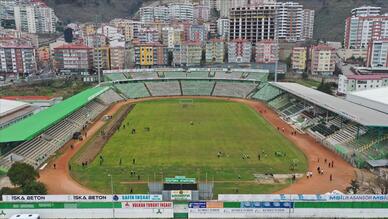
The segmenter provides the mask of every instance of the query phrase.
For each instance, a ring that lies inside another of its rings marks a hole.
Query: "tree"
[[[330,83],[325,83],[323,78],[320,84],[317,89],[318,90],[325,93],[332,95],[332,92]]]
[[[360,186],[358,182],[356,181],[358,180],[351,180],[350,186],[346,188],[346,192],[348,193],[357,194],[357,193],[359,190]]]
[[[13,188],[8,187],[4,187],[0,189],[0,199],[2,195],[16,195],[21,194],[20,188],[17,187]]]
[[[291,54],[286,58],[285,62],[287,66],[287,67],[289,70],[292,66],[292,59]]]
[[[172,66],[173,58],[173,52],[172,51],[168,51],[167,64],[168,66]]]
[[[45,195],[47,194],[47,190],[44,184],[40,182],[34,181],[32,182],[27,184],[22,187],[22,191],[24,195]]]
[[[24,163],[19,162],[15,162],[11,167],[8,172],[7,175],[13,185],[20,186],[22,187],[30,183],[35,181],[39,176],[39,174],[31,165]]]

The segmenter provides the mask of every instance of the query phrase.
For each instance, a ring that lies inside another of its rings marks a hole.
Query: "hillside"
[[[81,22],[94,21],[96,18],[96,14],[98,20],[107,21],[113,18],[120,17],[129,17],[135,13],[141,5],[144,0],[45,0],[48,5],[54,8],[59,18],[66,23],[78,21]],[[343,41],[344,23],[344,19],[349,16],[352,8],[363,5],[368,5],[381,6],[384,12],[388,12],[388,0],[293,0],[299,2],[307,8],[316,10],[315,30],[314,37],[317,39],[321,39],[333,41]]]

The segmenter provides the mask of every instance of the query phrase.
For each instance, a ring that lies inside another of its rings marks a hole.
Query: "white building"
[[[172,20],[184,21],[187,20],[192,21],[194,17],[193,11],[194,9],[192,4],[177,3],[173,3],[168,5],[169,11],[169,19]]]
[[[314,26],[315,16],[315,11],[310,9],[304,9],[303,22],[303,34],[302,34],[304,39],[313,39]]]
[[[210,14],[210,10],[209,6],[201,5],[195,5],[193,9],[193,13],[194,19],[204,21],[208,21],[209,19]]]
[[[169,14],[169,8],[164,6],[158,6],[156,7],[142,7],[139,9],[140,17],[140,21],[144,23],[148,23],[156,21],[164,21],[168,20]]]
[[[358,8],[354,9],[354,15],[346,18],[345,25],[345,32],[344,43],[346,49],[352,49],[367,48],[369,41],[383,39],[388,38],[388,15],[375,14],[380,10],[374,9],[366,10],[370,7],[365,7],[363,8]]]
[[[183,35],[183,29],[176,28],[172,27],[163,27],[162,30],[162,40],[164,45],[167,45],[167,48],[172,49],[174,48],[174,45],[179,44],[181,44]]]
[[[232,40],[228,42],[228,62],[231,63],[247,63],[251,62],[252,50],[252,44],[250,41],[246,40],[239,38],[241,39],[238,39]]]
[[[384,87],[388,87],[388,75],[378,74],[371,74],[369,75],[339,75],[338,86],[338,90],[336,91],[340,94],[347,94],[351,92],[367,90]]]
[[[15,25],[17,30],[25,32],[34,33],[56,33],[56,23],[58,22],[58,18],[56,16],[53,9],[48,7],[42,3],[41,4],[35,3],[37,4],[23,5],[17,5],[14,7],[14,11]]]
[[[363,6],[361,7],[360,7],[352,9],[351,14],[353,16],[377,16],[381,15],[381,7],[369,6]]]
[[[277,2],[277,35],[279,39],[283,39],[291,42],[300,41],[304,39],[303,32],[304,10],[302,5],[298,3],[294,2]]]
[[[221,18],[217,20],[217,34],[221,37],[225,39],[229,39],[230,29],[230,20],[226,18]]]
[[[388,68],[388,43],[388,39],[383,39],[381,40],[375,40],[371,41],[368,45],[367,60],[367,65],[368,67],[377,68]]]

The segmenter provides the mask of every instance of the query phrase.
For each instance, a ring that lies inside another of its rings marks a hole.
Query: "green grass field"
[[[115,193],[128,193],[131,187],[134,193],[147,193],[147,181],[160,180],[164,177],[173,177],[179,174],[205,181],[206,175],[209,181],[215,180],[215,193],[232,193],[237,187],[241,193],[269,193],[281,189],[289,184],[267,185],[260,185],[250,181],[254,180],[254,173],[277,173],[306,172],[307,162],[304,154],[300,151],[289,141],[252,109],[244,104],[214,100],[195,99],[193,105],[185,107],[176,99],[139,102],[123,122],[127,127],[116,132],[105,146],[101,154],[105,160],[101,166],[98,158],[85,168],[72,162],[72,176],[81,183],[100,192],[110,193],[110,179],[107,174],[112,174],[114,182]],[[135,170],[144,183],[130,184],[138,181],[137,176],[130,176],[130,170]],[[290,171],[290,166],[293,160],[297,160],[298,165],[294,171]],[[276,151],[284,153],[285,157],[274,156]],[[131,134],[131,128],[136,128],[136,134]],[[225,154],[218,159],[217,152]],[[243,154],[249,155],[249,159],[243,159]],[[132,165],[133,159],[136,159],[136,164]],[[145,130],[146,126],[150,128],[149,132]],[[261,161],[257,158],[261,152]],[[118,164],[122,158],[122,165]],[[239,174],[241,178],[239,183],[238,178]]]

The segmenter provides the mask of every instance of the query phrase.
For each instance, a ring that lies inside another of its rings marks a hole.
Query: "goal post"
[[[179,104],[184,108],[186,107],[193,106],[194,102],[194,100],[192,99],[179,99]]]

